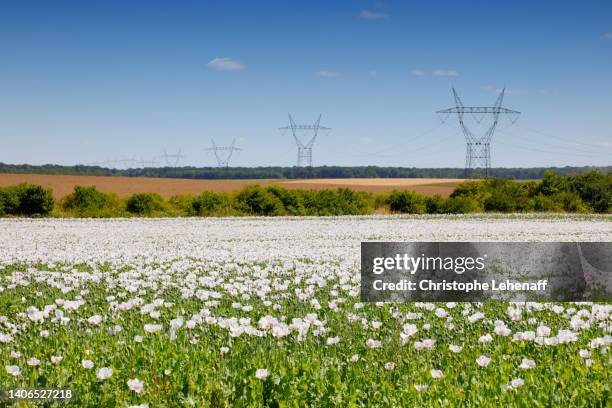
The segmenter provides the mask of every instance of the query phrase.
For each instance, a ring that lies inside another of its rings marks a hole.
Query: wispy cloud
[[[523,89],[510,88],[506,87],[505,89],[505,93],[509,95],[519,95],[528,93],[528,91]],[[483,86],[482,89],[484,90],[493,92],[498,94],[502,92],[503,88],[491,86]],[[539,90],[536,92],[540,93],[544,90]]]
[[[608,40],[612,40],[612,33],[604,33],[603,35],[603,39],[604,38]]]
[[[411,72],[412,75],[419,76],[424,76],[425,74],[425,72],[419,69],[413,69]]]
[[[374,76],[378,75],[378,71],[374,70],[370,70],[369,73],[370,76]]]
[[[456,70],[452,69],[436,69],[433,71],[433,75],[436,76],[459,76],[459,74]]]
[[[370,10],[364,10],[360,12],[359,17],[363,19],[385,19],[389,17],[390,16],[386,13],[369,11]]]
[[[363,143],[368,143],[372,142],[372,138],[368,137],[363,137],[359,138],[359,141]]]
[[[335,71],[321,70],[316,73],[316,76],[330,78],[339,76],[339,73]]]
[[[612,148],[612,141],[603,141],[599,142],[596,142],[595,145],[597,145],[601,147],[608,148]]]
[[[227,71],[233,71],[244,70],[246,66],[239,62],[231,58],[224,57],[222,58],[215,58],[207,64],[208,68],[216,70]]]

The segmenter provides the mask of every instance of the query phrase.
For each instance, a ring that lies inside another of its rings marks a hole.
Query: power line
[[[573,152],[578,152],[595,155],[601,155],[608,156],[612,153],[602,152],[598,152],[578,149],[573,147],[568,147],[560,146],[557,145],[552,147],[561,149],[566,150],[570,150]],[[514,137],[515,138],[527,141],[533,143],[534,141],[530,139],[524,137],[507,131],[505,130],[501,130],[502,132],[510,135]]]
[[[526,150],[528,151],[539,152],[543,153],[560,155],[573,156],[579,156],[593,158],[598,156],[576,153],[561,152],[557,152],[541,149],[524,146],[518,146],[498,141],[498,143],[509,147]]]
[[[408,149],[399,150],[393,153],[384,155],[378,154],[372,154],[378,157],[395,157],[399,155],[403,155],[407,153],[412,153],[417,152],[435,147],[435,145],[431,144],[421,146],[417,147]],[[455,135],[449,135],[435,142],[437,143],[441,143],[448,140],[452,139],[456,137]]]
[[[528,131],[547,137],[558,140],[566,142],[572,144],[576,144],[585,146],[590,147],[596,147],[592,144],[589,144],[575,141],[573,140],[567,139],[554,135],[543,132],[523,125],[518,124],[517,126]]]
[[[379,155],[379,154],[387,151],[396,149],[396,148],[408,145],[416,140],[429,134],[441,127],[445,125],[445,122],[441,122],[435,126],[424,131],[411,138],[410,140],[401,142],[373,152],[356,154],[350,155],[353,157],[357,157],[375,155]]]

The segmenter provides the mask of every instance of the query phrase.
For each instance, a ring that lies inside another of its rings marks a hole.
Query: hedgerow
[[[419,214],[455,214],[481,212],[497,212],[501,213],[522,212],[612,213],[612,174],[594,171],[565,177],[548,172],[541,181],[515,181],[507,179],[489,179],[477,181],[466,181],[458,185],[449,197],[445,198],[438,195],[431,197],[412,191],[393,191],[382,193],[371,193],[351,190],[346,188],[317,190],[292,190],[277,186],[248,186],[234,193],[205,191],[197,195],[180,195],[166,199],[155,193],[137,193],[125,198],[99,191],[94,187],[76,186],[73,192],[56,204],[50,189],[35,185],[25,184],[0,188],[0,216],[112,217],[135,216],[223,216],[244,215],[277,216],[281,215],[304,216],[364,215],[376,212]]]

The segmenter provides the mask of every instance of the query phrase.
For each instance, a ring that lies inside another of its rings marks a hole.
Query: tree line
[[[306,216],[356,215],[378,213],[449,214],[488,212],[510,213],[518,212],[612,213],[612,172],[604,173],[595,170],[570,176],[561,176],[548,171],[541,180],[516,182],[508,179],[495,178],[460,183],[447,199],[438,195],[432,197],[409,191],[393,191],[382,193],[372,193],[352,190],[345,188],[321,190],[291,190],[277,186],[248,186],[236,192],[218,192],[205,191],[198,195],[179,195],[166,199],[155,193],[137,193],[127,197],[120,197],[115,194],[100,191],[92,186],[76,186],[71,194],[56,202],[50,189],[39,185],[23,184],[0,188],[0,216],[108,217],[160,216],[243,216],[248,215],[275,216],[285,215]]]
[[[66,175],[149,177],[198,179],[297,179],[320,178],[464,178],[465,172],[464,168],[421,168],[399,167],[360,166],[279,167],[231,167],[227,168],[207,167],[161,167],[118,169],[84,165],[66,166],[49,164],[43,165],[20,164],[20,165],[0,163],[0,173],[8,173]],[[596,167],[571,167],[566,167],[506,168],[492,168],[489,173],[493,177],[523,180],[538,179],[542,178],[547,171],[552,171],[561,176],[567,176],[590,170],[598,170],[604,173],[612,172],[612,166]]]

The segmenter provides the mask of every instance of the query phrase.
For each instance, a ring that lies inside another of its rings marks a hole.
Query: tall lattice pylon
[[[327,131],[332,129],[320,125],[321,118],[321,114],[313,125],[297,125],[289,113],[289,126],[280,128],[281,131],[291,130],[294,139],[298,148],[297,163],[297,167],[312,167],[312,154],[313,146],[320,131],[322,130]],[[297,134],[300,132],[307,134],[312,134],[312,137],[306,142]]]
[[[465,137],[467,145],[466,150],[465,177],[470,178],[489,177],[491,168],[490,147],[490,143],[499,121],[500,115],[507,115],[514,124],[521,112],[501,107],[505,93],[505,88],[501,90],[493,107],[476,107],[464,106],[459,96],[453,87],[452,91],[455,103],[455,107],[437,111],[437,113],[448,116],[453,113],[457,114],[460,126]],[[472,116],[479,125],[489,114],[492,118],[492,122],[486,129],[485,134],[478,135],[474,134],[470,128],[466,125],[465,120],[467,115]]]
[[[229,166],[229,162],[231,158],[234,151],[238,151],[243,150],[235,146],[235,138],[230,146],[217,146],[214,140],[215,139],[211,139],[212,147],[204,150],[213,151],[214,153],[219,167],[223,167],[228,168]],[[229,152],[225,154],[221,152]]]

